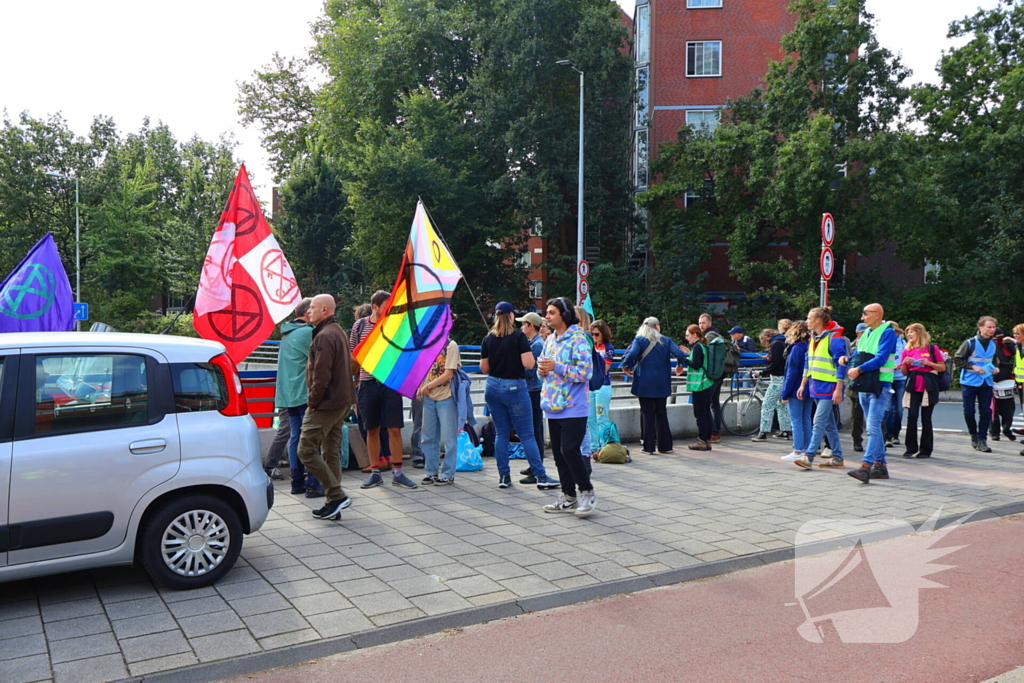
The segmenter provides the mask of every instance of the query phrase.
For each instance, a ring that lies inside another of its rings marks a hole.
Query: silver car
[[[0,499],[0,582],[108,565],[139,563],[155,581],[179,590],[211,585],[231,569],[241,550],[243,536],[261,528],[273,503],[273,488],[262,467],[257,427],[248,412],[238,373],[220,343],[170,336],[70,332],[0,334],[0,492],[10,492]]]

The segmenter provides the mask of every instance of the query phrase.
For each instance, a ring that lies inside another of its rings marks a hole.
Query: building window
[[[704,77],[721,76],[721,59],[722,45],[721,41],[696,41],[687,43],[687,59],[686,76],[691,77]]]
[[[696,130],[701,130],[709,132],[713,132],[718,126],[720,119],[720,111],[716,109],[710,109],[706,110],[688,110],[686,113],[686,124]]]
[[[532,299],[544,299],[544,294],[543,281],[537,280],[533,280],[529,282],[529,297]]]
[[[722,0],[687,0],[687,8],[718,8],[722,7]]]
[[[712,198],[714,194],[714,181],[711,179],[705,179],[703,186],[700,190],[695,192],[687,190],[684,195],[684,207],[689,207],[694,205],[703,200]]]
[[[635,187],[638,189],[646,188],[648,184],[648,130],[638,130],[635,134],[634,152],[635,182]]]
[[[531,222],[530,227],[530,231],[529,233],[530,237],[543,237],[543,230],[542,221],[541,217],[534,217]]]
[[[650,62],[650,4],[639,5],[636,9],[635,32],[635,61],[640,64]]]
[[[529,249],[525,249],[520,253],[518,254],[515,260],[515,266],[521,269],[529,269],[532,265],[532,256]]]
[[[636,69],[636,110],[635,125],[643,127],[648,125],[649,98],[649,90],[648,86],[649,70],[647,67]]]

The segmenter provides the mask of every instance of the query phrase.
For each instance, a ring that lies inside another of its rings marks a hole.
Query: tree
[[[876,42],[872,16],[865,11],[864,0],[794,0],[790,9],[799,16],[794,28],[781,42],[786,57],[770,64],[764,87],[728,104],[714,133],[682,129],[677,142],[661,149],[652,169],[663,180],[640,199],[650,213],[661,280],[692,280],[693,264],[706,259],[710,241],[728,240],[730,273],[747,286],[814,287],[820,243],[819,226],[822,213],[831,211],[840,226],[834,250],[840,257],[851,252],[871,253],[878,245],[914,228],[936,208],[925,203],[934,193],[930,177],[914,168],[922,149],[916,136],[905,128],[900,112],[910,93],[904,82],[909,74],[898,59]],[[797,263],[779,258],[768,246],[786,241],[800,255]],[[683,210],[681,199],[690,191],[699,205]]]

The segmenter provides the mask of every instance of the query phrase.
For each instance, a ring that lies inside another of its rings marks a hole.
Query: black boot
[[[886,463],[877,460],[871,467],[869,473],[870,479],[889,479],[889,472],[888,474]]]

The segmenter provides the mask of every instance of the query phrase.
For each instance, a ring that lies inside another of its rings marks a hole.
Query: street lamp
[[[572,60],[560,60],[555,64],[572,69],[579,74],[579,149],[578,172],[578,206],[577,247],[576,290],[576,296],[578,304],[582,305],[581,286],[582,277],[580,265],[584,259],[584,228],[583,213],[584,189],[584,72],[577,68]]]
[[[76,248],[75,257],[76,278],[75,295],[75,299],[76,303],[81,303],[80,293],[80,275],[81,271],[80,262],[80,229],[79,206],[79,180],[77,176],[73,178],[56,172],[49,171],[45,173],[46,175],[63,179],[74,180],[75,186],[75,244]],[[80,331],[80,322],[76,318],[75,325],[76,331]]]

